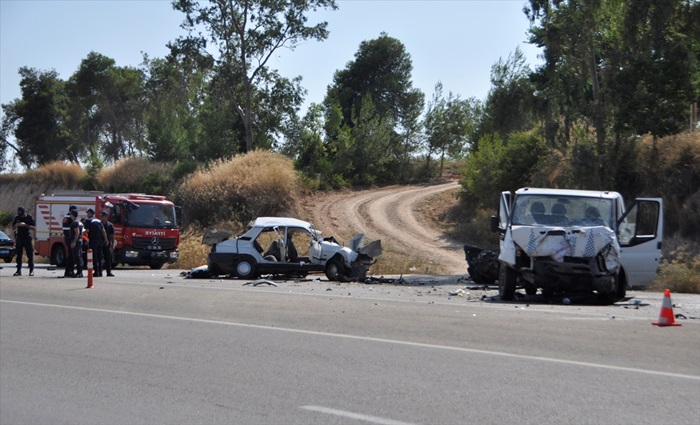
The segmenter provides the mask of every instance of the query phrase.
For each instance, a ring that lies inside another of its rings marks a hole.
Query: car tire
[[[246,257],[241,259],[236,263],[235,268],[235,273],[237,278],[244,279],[252,279],[257,277],[256,264],[254,260],[250,258]]]
[[[58,267],[65,267],[66,255],[65,248],[60,244],[56,244],[52,249],[50,263],[55,265]]]
[[[325,274],[329,281],[338,281],[342,279],[344,275],[344,269],[343,265],[340,260],[336,258],[331,258],[333,259],[328,260],[325,267]]]
[[[516,286],[516,271],[505,263],[501,263],[499,273],[499,284],[498,282],[500,300],[504,301],[512,301],[514,298]]]
[[[164,264],[163,263],[159,263],[157,264],[151,264],[149,265],[150,269],[157,270],[163,269],[162,268]]]
[[[5,257],[4,260],[5,263],[9,263],[12,262],[12,258],[14,257]]]

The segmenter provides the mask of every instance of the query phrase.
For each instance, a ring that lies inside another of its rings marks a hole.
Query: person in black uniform
[[[32,241],[32,237],[30,231],[35,230],[35,223],[33,218],[25,212],[24,207],[18,207],[18,214],[14,219],[12,227],[16,234],[17,264],[17,270],[14,276],[21,276],[21,271],[23,255],[25,251],[28,258],[29,276],[34,276],[34,251]]]
[[[73,222],[73,217],[70,213],[74,210],[78,211],[76,205],[70,205],[69,210],[64,217],[62,222],[62,226],[64,235],[64,240],[67,250],[66,256],[64,262],[65,268],[64,277],[75,277],[74,268],[75,264],[71,247],[72,234],[71,233],[71,225]]]
[[[108,213],[105,211],[101,211],[100,218],[105,231],[106,237],[106,242],[103,246],[103,255],[105,266],[106,276],[113,277],[115,276],[112,272],[112,250],[114,239],[115,230],[113,225],[108,219]]]
[[[87,209],[87,215],[86,226],[88,229],[89,247],[92,251],[93,255],[93,261],[94,277],[101,277],[102,275],[103,246],[107,240],[105,229],[100,220],[94,217],[94,209]]]
[[[73,277],[82,278],[83,262],[82,254],[83,248],[83,226],[80,220],[78,220],[78,211],[77,209],[69,211],[73,220],[70,227],[70,232],[71,238],[70,247],[75,266],[77,269],[77,273],[73,275]]]

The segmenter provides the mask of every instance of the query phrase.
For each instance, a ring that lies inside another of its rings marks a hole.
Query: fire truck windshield
[[[128,216],[128,222],[129,226],[137,227],[158,228],[171,228],[176,227],[176,212],[174,206],[151,204],[139,204],[139,208],[135,209],[129,209]]]

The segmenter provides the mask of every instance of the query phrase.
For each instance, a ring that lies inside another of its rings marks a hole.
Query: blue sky
[[[492,0],[488,1],[446,0],[338,0],[339,10],[311,15],[310,22],[325,21],[329,22],[330,38],[323,42],[306,42],[294,51],[284,50],[276,55],[271,65],[287,77],[303,76],[302,86],[308,90],[306,103],[321,102],[336,70],[342,69],[352,60],[362,41],[377,38],[382,31],[403,42],[413,61],[413,85],[425,93],[426,101],[430,101],[437,81],[442,82],[444,93],[451,92],[464,98],[485,99],[489,89],[491,66],[500,58],[506,59],[519,45],[532,68],[541,62],[538,48],[526,43],[528,22],[522,11],[525,1]],[[142,61],[142,52],[152,57],[164,57],[167,53],[166,43],[185,33],[178,26],[185,15],[172,9],[170,0],[89,0],[75,1],[53,0],[0,0],[0,103],[5,104],[21,96],[17,71],[22,65],[43,70],[56,69],[61,79],[68,79],[91,50],[115,59],[117,66],[138,66]]]

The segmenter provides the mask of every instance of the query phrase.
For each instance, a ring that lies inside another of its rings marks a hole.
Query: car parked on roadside
[[[293,218],[279,217],[260,217],[250,223],[248,231],[240,236],[230,239],[231,233],[218,231],[205,235],[203,243],[213,245],[208,256],[208,265],[210,276],[227,275],[243,279],[253,279],[265,274],[282,275],[293,277],[303,277],[312,272],[324,272],[329,280],[338,281],[364,280],[373,260],[382,253],[381,241],[377,240],[363,247],[364,234],[358,234],[352,239],[347,247],[341,245],[332,237],[321,238],[321,234],[311,223]]]
[[[6,263],[10,263],[16,254],[15,241],[8,235],[4,232],[0,231],[0,256]]]

